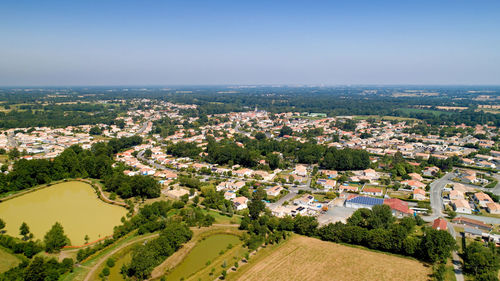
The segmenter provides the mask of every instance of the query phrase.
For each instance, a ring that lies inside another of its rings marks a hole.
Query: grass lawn
[[[480,211],[481,212],[477,214],[483,216],[487,217],[500,218],[500,215],[496,214],[492,214],[487,212],[485,209],[481,209]]]
[[[5,249],[1,247],[0,248],[0,273],[2,273],[18,265],[21,261],[19,258],[9,252]]]
[[[430,109],[414,108],[400,108],[401,111],[407,113],[430,113],[435,115],[446,114],[451,114],[454,112],[435,110]]]
[[[444,276],[444,280],[449,281],[456,281],[456,276],[454,270],[453,265],[451,261],[450,259],[446,265],[446,270]]]
[[[410,258],[401,257],[394,255],[376,252],[356,247],[351,247],[307,237],[294,235],[285,242],[265,253],[266,249],[259,251],[255,257],[250,258],[249,264],[241,266],[237,272],[228,274],[228,280],[429,280],[432,271],[432,267]]]
[[[218,212],[211,210],[205,210],[205,212],[207,212],[215,218],[215,224],[234,224],[239,225],[241,222],[241,216],[237,215],[233,215],[233,217],[229,217]]]

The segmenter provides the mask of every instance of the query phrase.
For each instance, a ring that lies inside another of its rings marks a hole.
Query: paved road
[[[146,162],[151,165],[155,168],[161,170],[167,170],[173,172],[177,172],[177,170],[172,169],[158,163],[157,163],[150,159],[147,159],[143,156],[145,152],[145,150],[141,150],[137,155],[137,158],[142,161]]]
[[[464,281],[464,276],[462,270],[462,265],[460,259],[457,252],[455,250],[452,254],[452,261],[454,269],[455,277],[456,277],[456,281]]]
[[[449,180],[452,179],[455,173],[448,173],[440,179],[433,181],[430,185],[430,198],[433,215],[423,218],[427,221],[431,221],[439,217],[444,217],[443,211],[444,207],[442,195],[443,190],[447,183],[453,183]],[[455,275],[457,281],[464,281],[464,277],[462,271],[462,264],[458,255],[455,250],[452,254],[452,259],[454,270]],[[456,232],[454,229],[452,224],[448,223],[448,231],[456,240]]]
[[[148,120],[144,122],[141,127],[136,133],[137,134],[142,134],[145,130],[147,128],[148,124],[150,121]]]
[[[285,201],[289,201],[291,204],[290,200],[298,194],[298,193],[291,191],[289,193],[282,197],[277,201],[273,203],[269,203],[268,206],[271,209],[273,209],[277,207],[282,205]]]
[[[443,208],[444,208],[442,195],[443,189],[446,185],[446,184],[450,183],[450,179],[453,177],[453,173],[448,173],[441,178],[434,181],[430,184],[430,197],[432,212],[431,216],[426,217],[426,220],[431,221],[437,218],[444,216],[443,212]]]
[[[15,147],[17,147],[18,144],[14,134],[12,133],[11,133],[7,135],[8,142],[8,146]]]

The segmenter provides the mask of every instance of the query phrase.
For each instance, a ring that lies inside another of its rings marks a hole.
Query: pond
[[[206,267],[207,261],[211,261],[218,256],[221,250],[226,250],[229,244],[236,245],[241,242],[238,236],[229,234],[216,234],[205,238],[207,239],[201,241],[193,248],[182,262],[169,273],[166,277],[167,280],[173,280],[177,281],[182,278],[186,279],[191,275]]]
[[[43,240],[43,237],[55,222],[59,222],[63,225],[65,233],[71,241],[72,245],[80,245],[85,243],[84,238],[87,234],[91,242],[109,235],[113,234],[113,227],[121,223],[121,218],[126,215],[127,211],[125,208],[114,205],[108,204],[100,200],[92,187],[88,184],[77,181],[72,181],[56,184],[0,203],[0,216],[6,223],[6,229],[7,233],[13,236],[19,236],[19,228],[22,222],[26,222],[34,235],[34,239],[38,239]]]

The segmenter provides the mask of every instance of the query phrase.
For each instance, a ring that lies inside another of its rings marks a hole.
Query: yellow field
[[[294,235],[289,240],[272,251],[268,252],[264,249],[259,251],[256,256],[250,258],[249,264],[241,266],[236,273],[228,273],[228,280],[315,280],[429,280],[432,273],[432,268],[418,261],[392,255],[342,245],[302,236]]]

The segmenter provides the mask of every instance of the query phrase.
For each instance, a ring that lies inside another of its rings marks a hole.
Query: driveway
[[[345,223],[348,218],[356,211],[356,209],[344,207],[343,206],[339,206],[337,207],[332,207],[324,214],[320,214],[318,217],[318,221],[320,225],[324,225],[330,223],[334,223],[340,221]]]

